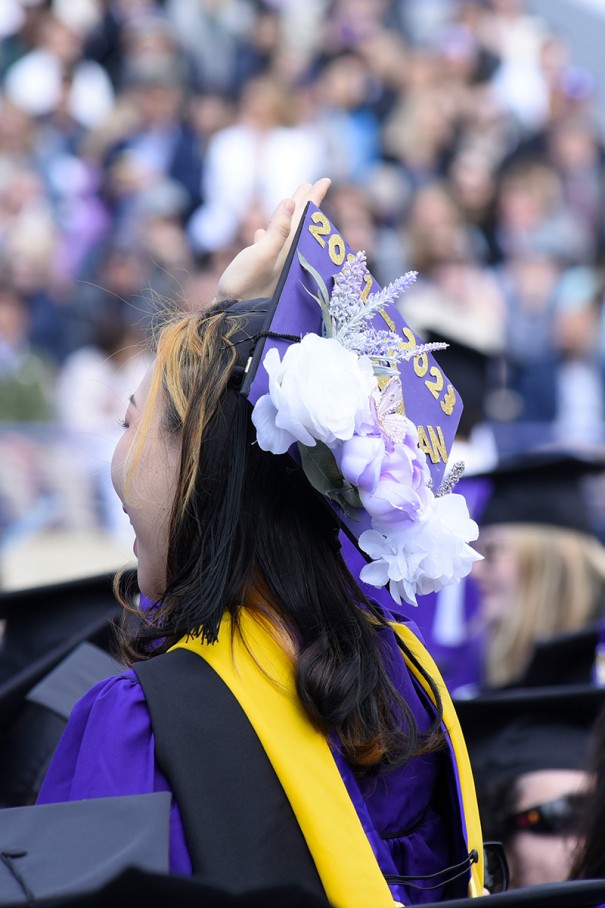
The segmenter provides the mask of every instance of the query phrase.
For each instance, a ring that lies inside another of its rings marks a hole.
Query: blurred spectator
[[[453,196],[449,186],[445,182],[434,180],[417,189],[411,203],[402,238],[407,257],[408,267],[419,271],[422,275],[430,278],[434,268],[445,262],[478,257],[482,250],[482,244],[479,237],[465,220],[461,209]]]
[[[0,422],[38,422],[48,420],[53,416],[52,402],[49,392],[53,376],[51,368],[32,348],[29,340],[30,332],[30,318],[26,301],[9,285],[0,286]]]
[[[539,248],[527,250],[508,259],[498,274],[507,310],[507,335],[506,344],[509,386],[517,397],[517,418],[529,423],[552,422],[557,416],[557,356],[553,342],[553,329],[555,314],[555,293],[561,270],[560,263]]]
[[[455,702],[468,747],[476,786],[484,839],[503,843],[510,871],[510,890],[566,880],[581,834],[581,817],[589,802],[588,746],[592,725],[604,701],[604,690],[583,685],[576,687],[549,687],[513,690]]]
[[[240,78],[238,57],[248,46],[247,36],[254,32],[260,7],[242,0],[167,0],[166,5],[167,16],[174,25],[181,46],[191,57],[195,69],[197,85],[204,91],[234,94],[245,80]],[[264,13],[265,9],[261,3],[260,12]]]
[[[63,101],[65,95],[69,111],[76,122],[88,128],[98,124],[109,114],[113,103],[113,92],[110,81],[103,68],[91,60],[82,60],[82,38],[69,24],[53,14],[48,12],[38,23],[35,47],[10,66],[5,74],[5,88],[9,98],[33,116],[42,116],[52,113]]]
[[[590,474],[602,473],[605,463],[602,457],[580,457],[563,453],[537,450],[501,463],[489,475],[491,490],[486,506],[478,518],[480,529],[479,548],[485,559],[474,565],[473,574],[480,588],[480,622],[486,632],[485,673],[487,686],[500,687],[516,682],[528,666],[536,643],[566,632],[580,629],[605,614],[605,548],[596,534],[597,522],[587,483]]]
[[[178,71],[168,62],[161,66],[153,61],[135,63],[127,72],[126,83],[132,118],[125,135],[109,149],[103,163],[107,175],[105,192],[118,227],[128,232],[132,225],[130,220],[139,195],[167,177],[177,181],[186,193],[185,202],[180,213],[183,218],[200,204],[201,199],[202,165],[200,144],[197,135],[187,121],[185,111],[185,89]]]
[[[560,255],[572,262],[590,260],[594,250],[589,232],[565,204],[562,181],[552,164],[546,160],[523,159],[509,166],[501,177],[498,196],[498,216],[497,241],[501,257],[509,257],[542,248],[547,255]]]
[[[173,23],[149,3],[147,9],[144,4],[140,9],[133,9],[128,16],[124,17],[120,33],[121,55],[121,65],[118,76],[118,88],[123,89],[133,82],[133,74],[146,73],[149,78],[155,69],[159,77],[158,84],[162,84],[162,74],[167,73],[171,75],[171,83],[189,88],[193,82],[194,74],[188,54],[184,52]],[[152,110],[153,104],[148,102],[147,108]]]
[[[326,148],[325,167],[335,181],[358,183],[362,181],[379,158],[379,122],[371,106],[370,74],[364,61],[356,54],[346,53],[328,62],[318,79],[317,92],[318,110],[312,124],[325,143]]]
[[[587,265],[580,265],[564,270],[558,282],[555,294],[555,314],[553,326],[553,344],[559,356],[557,388],[557,424],[556,433],[561,443],[598,444],[602,439],[602,424],[605,412],[603,373],[603,355],[605,348],[600,344],[601,280],[597,270]]]
[[[494,257],[495,231],[496,227],[495,206],[497,183],[492,162],[489,155],[479,147],[469,146],[459,150],[449,163],[448,174],[452,195],[461,210],[463,217],[471,231],[478,256],[487,261],[491,261]]]
[[[38,0],[29,3],[22,0],[6,0],[2,8],[2,15],[0,19],[0,73],[3,78],[8,67],[34,47],[39,33],[40,25],[46,14],[46,5]]]
[[[383,151],[387,159],[397,161],[411,185],[415,188],[441,175],[455,138],[455,118],[448,94],[441,82],[441,69],[438,55],[423,49],[411,50],[407,63],[406,92],[402,93],[398,103],[384,124],[383,135]]]
[[[291,192],[292,185],[316,179],[326,169],[323,144],[319,136],[298,123],[290,94],[271,77],[259,77],[249,81],[242,92],[235,124],[216,133],[208,143],[205,165],[204,186],[205,203],[193,215],[189,223],[189,236],[197,253],[212,251],[233,241],[246,211],[257,203],[267,218],[280,200]]]
[[[573,861],[569,877],[571,879],[590,879],[605,878],[605,855],[602,839],[604,825],[605,795],[605,707],[602,707],[593,726],[589,746],[589,770],[592,776],[591,797],[587,802],[580,818],[580,829],[582,833],[582,840]]]
[[[59,423],[73,439],[88,467],[87,471],[93,480],[95,501],[101,512],[101,524],[110,528],[115,535],[129,539],[132,534],[129,522],[121,507],[115,505],[110,473],[111,456],[120,432],[128,397],[138,385],[151,359],[144,346],[144,337],[126,302],[98,291],[97,303],[91,314],[92,335],[89,343],[70,355],[62,368],[56,389],[56,405]]]

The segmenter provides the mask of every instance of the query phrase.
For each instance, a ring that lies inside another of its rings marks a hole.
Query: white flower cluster
[[[331,447],[335,442],[349,438],[371,419],[370,396],[377,386],[371,361],[365,356],[358,357],[334,339],[308,334],[299,343],[288,346],[282,362],[276,349],[270,349],[264,360],[264,366],[269,376],[269,394],[260,398],[254,409],[252,417],[260,447],[275,454],[284,453],[296,442],[313,447],[318,440]]]
[[[393,600],[416,604],[416,595],[437,591],[467,575],[478,555],[468,544],[478,537],[477,524],[470,518],[464,497],[457,494],[434,495],[425,454],[419,449],[417,428],[402,412],[402,391],[398,372],[380,390],[372,354],[359,353],[361,332],[360,300],[365,263],[361,253],[351,264],[344,280],[353,283],[357,296],[337,278],[330,308],[332,337],[309,334],[287,348],[282,360],[275,347],[268,351],[263,363],[269,377],[269,393],[259,398],[252,415],[260,448],[275,454],[284,453],[297,442],[308,481],[350,513],[350,506],[364,508],[370,516],[372,528],[360,534],[359,546],[372,560],[361,570],[361,580],[378,588],[388,584]],[[380,307],[392,296],[397,282],[381,294]],[[400,288],[412,282],[408,274],[399,282]],[[347,324],[347,300],[350,308],[352,326]]]

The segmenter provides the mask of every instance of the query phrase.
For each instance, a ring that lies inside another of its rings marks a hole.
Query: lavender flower
[[[386,330],[379,330],[371,326],[362,331],[356,332],[349,335],[343,345],[358,355],[366,355],[372,359],[382,361],[393,367],[400,362],[407,361],[414,357],[422,354],[444,349],[449,345],[439,342],[417,345],[411,348],[403,348],[401,337],[394,332]]]
[[[335,278],[329,308],[333,324],[332,336],[347,348],[352,349],[351,342],[355,343],[355,351],[359,352],[359,339],[367,330],[366,326],[379,310],[394,303],[401,293],[415,281],[417,276],[417,272],[408,272],[378,292],[370,293],[366,300],[362,299],[362,290],[365,278],[368,273],[365,252],[359,251],[355,257],[348,260]],[[401,346],[401,339],[393,333],[392,343],[396,338],[397,346]],[[374,342],[382,332],[375,332],[373,338]],[[383,332],[389,336],[392,332]]]

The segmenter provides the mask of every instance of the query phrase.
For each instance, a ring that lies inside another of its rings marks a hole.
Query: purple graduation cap
[[[323,212],[309,202],[268,310],[266,330],[279,334],[301,337],[308,333],[323,334],[322,311],[317,301],[317,282],[313,272],[323,280],[330,292],[335,277],[347,260],[354,256],[354,252]],[[418,427],[420,446],[427,456],[429,468],[436,487],[441,480],[463,408],[460,397],[430,353],[425,353],[399,364],[406,416]],[[268,375],[260,365],[269,349],[276,346],[282,357],[291,340],[270,337],[257,344],[242,389],[253,405],[268,391]],[[411,348],[423,344],[394,306],[377,313],[371,324],[374,328],[394,331]],[[382,288],[368,272],[362,294],[364,298]],[[303,261],[312,267],[304,268]]]
[[[388,587],[396,603],[406,600],[416,605],[416,595],[435,591],[467,574],[477,556],[467,543],[476,538],[476,528],[460,495],[445,495],[449,484],[442,485],[448,457],[462,410],[462,400],[446,375],[391,302],[416,278],[412,272],[383,291],[366,268],[364,254],[354,253],[323,212],[309,202],[271,301],[257,301],[253,348],[245,365],[241,391],[254,407],[253,418],[260,447],[276,454],[288,451],[304,471],[312,486],[329,498],[350,541],[362,552],[367,563],[361,569],[360,580],[376,588]],[[317,415],[325,414],[336,428],[325,429]]]

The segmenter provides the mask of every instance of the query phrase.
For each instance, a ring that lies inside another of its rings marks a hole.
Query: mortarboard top
[[[122,612],[112,594],[110,577],[101,576],[2,595],[2,611],[8,618],[8,629],[17,630],[16,635],[7,634],[6,644],[16,650],[8,653],[0,677],[0,804],[9,805],[23,804],[29,800],[65,726],[65,710],[69,708],[69,690],[76,699],[99,678],[97,659],[87,664],[86,671],[78,673],[79,685],[69,684],[64,692],[62,707],[55,693],[52,707],[37,700],[33,689],[66,658],[84,642],[101,649],[103,665],[112,643],[112,620]],[[102,674],[107,677],[113,671],[102,668]],[[43,697],[50,689],[45,685],[40,692]],[[33,648],[27,647],[31,637]]]
[[[0,685],[0,733],[4,732],[17,717],[22,709],[29,691],[50,672],[82,642],[87,641],[104,650],[109,651],[111,644],[112,629],[111,618],[118,613],[116,606],[116,612],[110,615],[101,615],[63,639],[61,643],[35,658],[24,667],[12,675]],[[36,633],[33,627],[31,633]]]
[[[230,893],[207,884],[202,877],[185,877],[132,868],[118,873],[104,885],[84,895],[64,896],[59,900],[52,898],[36,901],[37,908],[80,908],[131,908],[136,905],[143,905],[147,908],[164,908],[171,905],[180,908],[260,908],[329,908],[328,902],[319,896],[307,892],[299,886],[283,886],[257,889],[244,893]],[[13,908],[14,903],[5,903],[0,892],[0,907]],[[18,906],[26,905],[23,900]]]
[[[240,340],[234,339],[234,346],[239,349],[234,374],[244,374],[240,392],[254,405],[269,389],[269,377],[262,364],[269,350],[275,347],[282,358],[288,346],[310,332],[322,336],[322,308],[318,301],[318,279],[325,284],[328,294],[332,291],[334,278],[353,251],[327,217],[312,203],[308,203],[272,299],[244,301],[231,307],[230,312],[252,313],[248,318]],[[405,413],[418,428],[421,448],[425,451],[434,486],[440,485],[462,411],[462,400],[453,385],[430,353],[398,365],[402,385]],[[376,314],[371,324],[377,329],[396,331],[410,348],[424,342],[409,327],[396,307],[392,306]],[[370,525],[369,515],[359,508],[353,518],[337,509],[338,516],[345,531],[354,543]],[[381,289],[369,274],[364,292],[370,293]],[[299,463],[299,454],[293,445],[289,454]],[[257,336],[270,331],[271,337]],[[256,339],[252,346],[244,341]]]
[[[317,275],[331,292],[334,278],[353,251],[324,214],[312,203],[308,203],[277,285],[274,296],[265,308],[265,318],[262,330],[287,337],[261,339],[254,348],[241,390],[253,405],[268,391],[268,375],[261,365],[270,347],[276,347],[281,356],[292,342],[308,333],[322,334],[322,308],[315,298],[318,293]],[[406,415],[425,432],[436,459],[428,457],[429,468],[437,486],[441,480],[462,410],[462,400],[430,353],[421,363],[403,362],[398,366],[401,377]],[[377,313],[371,324],[376,328],[396,331],[411,347],[424,342],[410,328],[394,305],[383,313]],[[378,291],[381,286],[368,274],[367,293]]]
[[[65,603],[70,609],[77,608],[82,601],[92,605],[100,604],[104,606],[109,602],[116,603],[112,591],[113,573],[82,577],[62,582],[30,587],[24,587],[14,590],[0,590],[0,618],[10,619],[19,617],[25,609],[36,612],[60,606]]]
[[[0,805],[11,806],[29,804],[36,797],[49,764],[75,703],[97,682],[122,672],[124,668],[114,661],[108,652],[86,640],[78,645],[55,667],[27,692],[18,715],[5,733],[0,750]]]
[[[113,575],[105,574],[70,581],[0,593],[0,618],[6,619],[3,647],[0,653],[0,694],[4,686],[22,672],[26,672],[38,662],[42,667],[37,676],[36,680],[52,668],[79,640],[88,638],[89,629],[120,615],[121,610],[112,592]],[[0,703],[0,725],[3,711]]]
[[[605,472],[605,451],[593,451],[567,450],[556,447],[535,449],[503,460],[492,470],[484,475],[491,481],[491,492],[485,508],[478,518],[481,526],[516,523],[544,524],[596,535],[596,518],[592,513],[585,486],[588,476]]]
[[[605,689],[590,685],[560,686],[518,688],[490,693],[467,699],[455,699],[454,703],[462,728],[473,768],[478,777],[494,783],[511,781],[524,773],[544,769],[586,769],[590,732],[600,710],[605,704]]]
[[[74,705],[81,696],[89,690],[92,685],[111,676],[121,674],[125,668],[114,660],[109,653],[85,640],[73,650],[50,672],[28,692],[26,699],[51,710],[63,718],[68,718]]]
[[[547,640],[537,642],[530,662],[515,686],[523,687],[544,686],[555,684],[565,685],[584,684],[605,685],[605,667],[603,660],[601,640],[602,632],[600,624],[592,624],[579,630],[557,635]]]
[[[50,904],[62,904],[69,894],[81,899],[129,867],[168,872],[171,796],[169,792],[155,792],[151,794],[94,799],[3,809],[0,815],[0,905],[37,905],[47,898]]]

